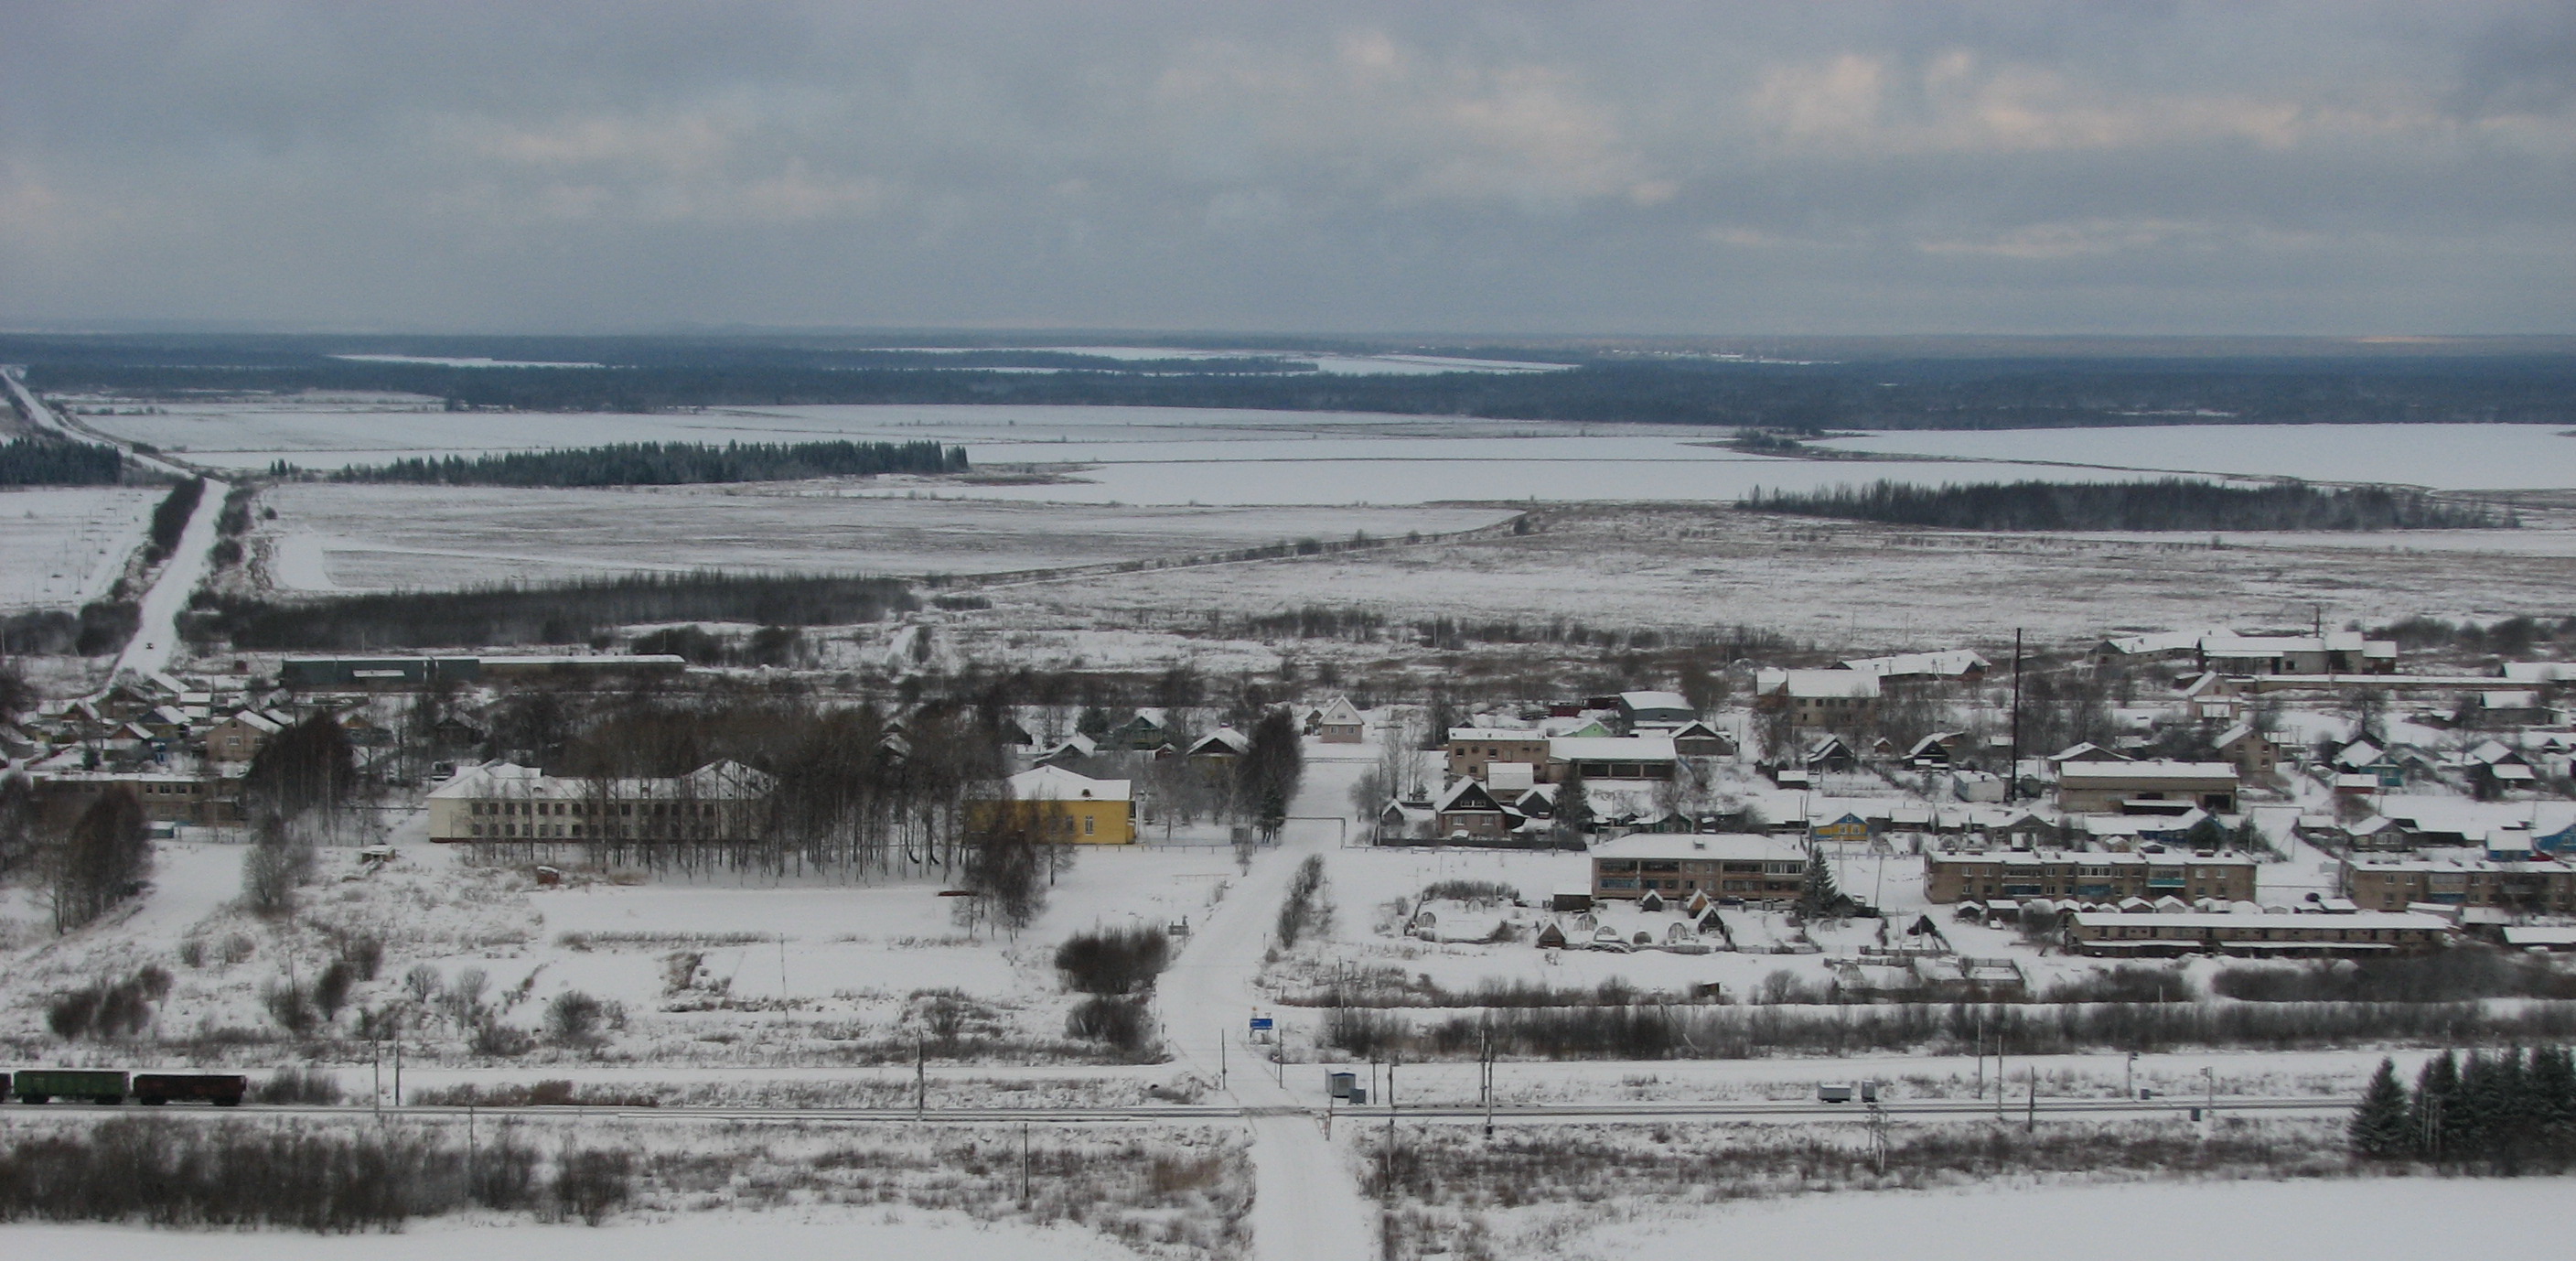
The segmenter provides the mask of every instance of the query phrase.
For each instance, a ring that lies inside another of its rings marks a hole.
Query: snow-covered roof
[[[2105,762],[2067,762],[2059,768],[2061,785],[2076,786],[2089,782],[2183,782],[2207,780],[2235,780],[2236,768],[2227,762],[2186,762],[2160,759],[2113,763]]]
[[[2508,681],[2527,684],[2545,684],[2563,682],[2576,682],[2576,662],[2541,661],[2537,662],[2508,662],[2503,664],[2502,677]]]
[[[1745,833],[1693,834],[1637,833],[1592,845],[1590,853],[1594,859],[1717,860],[1805,861],[1806,849],[1800,840]]]
[[[1758,695],[1781,694],[1793,699],[1872,699],[1882,694],[1878,675],[1843,669],[1788,669],[1766,668],[1757,673],[1756,685]]]
[[[1317,722],[1322,725],[1360,725],[1363,721],[1362,715],[1355,705],[1343,696],[1335,696],[1318,710]]]
[[[1674,760],[1677,756],[1672,737],[1659,735],[1623,737],[1560,737],[1549,740],[1550,758],[1562,761],[1645,762]]]
[[[1689,713],[1695,712],[1694,707],[1679,693],[1667,691],[1631,691],[1618,694],[1621,707],[1632,712],[1668,710]]]
[[[1457,727],[1449,729],[1448,738],[1450,743],[1485,741],[1493,742],[1512,741],[1540,741],[1548,738],[1540,731],[1528,728],[1474,727]]]
[[[1956,649],[1846,660],[1840,663],[1840,668],[1881,677],[1902,677],[1925,676],[1944,678],[1955,678],[1986,669],[1990,663],[1981,655],[1971,650]]]
[[[1249,738],[1242,733],[1230,727],[1219,727],[1193,743],[1188,750],[1188,755],[1195,756],[1205,753],[1229,753],[1239,755],[1245,753],[1249,747]]]
[[[2284,919],[2296,924],[2347,930],[2393,930],[2448,931],[2453,925],[2440,917],[2409,912],[2357,911],[2349,913],[2282,916],[2195,912],[2076,912],[2071,917],[2076,924],[2095,927],[2163,927],[2193,929],[2258,928],[2284,927]]]
[[[489,763],[463,768],[427,794],[431,799],[590,800],[602,799],[741,800],[764,796],[775,787],[774,777],[732,761],[719,761],[681,776],[606,778],[549,776],[539,769],[506,762]]]
[[[1131,797],[1131,781],[1094,779],[1057,766],[1040,766],[1010,777],[1006,782],[1012,799],[1036,801],[1128,801]]]

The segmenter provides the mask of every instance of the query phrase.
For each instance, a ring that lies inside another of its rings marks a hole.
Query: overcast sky
[[[692,323],[1534,333],[1918,332],[2305,333],[2576,332],[2576,2],[1839,4],[1057,3],[775,4],[0,0],[0,324],[21,327],[190,319],[333,329],[598,331]]]

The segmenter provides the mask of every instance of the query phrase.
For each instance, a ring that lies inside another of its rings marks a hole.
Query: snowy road
[[[210,479],[181,539],[140,605],[140,625],[120,656],[110,678],[133,674],[151,674],[166,668],[178,642],[176,620],[211,567],[211,550],[218,540],[216,522],[230,485]]]
[[[177,547],[140,604],[140,626],[119,657],[109,679],[131,674],[151,674],[165,669],[177,645],[176,619],[211,567],[211,550],[217,541],[216,521],[230,484],[210,479]],[[15,373],[0,373],[0,380],[31,424],[77,441],[116,444],[135,464],[177,478],[197,476],[196,471],[164,458],[134,450],[130,444],[82,430],[48,408]]]
[[[1361,1197],[1352,1171],[1324,1135],[1315,1105],[1321,1101],[1320,1069],[1314,1066],[1280,1068],[1257,1057],[1247,1037],[1257,998],[1254,985],[1291,878],[1305,858],[1336,845],[1338,829],[1317,820],[1291,820],[1277,849],[1260,855],[1197,932],[1158,986],[1161,1017],[1176,1060],[1226,1085],[1221,1093],[1249,1114],[1256,1188],[1251,1221],[1259,1261],[1354,1261],[1376,1254],[1375,1208]],[[1302,815],[1337,815],[1360,763],[1311,761],[1295,810]]]

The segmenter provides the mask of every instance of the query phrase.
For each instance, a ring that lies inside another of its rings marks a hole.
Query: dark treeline
[[[552,487],[726,483],[907,473],[930,474],[964,472],[968,466],[965,448],[946,448],[936,442],[904,443],[835,441],[797,444],[729,443],[723,446],[686,443],[633,443],[574,449],[401,460],[382,466],[350,468],[334,475],[344,481]]]
[[[2370,631],[2371,637],[2392,640],[2405,650],[2448,649],[2510,657],[2526,656],[2541,647],[2555,645],[2562,651],[2576,644],[2576,616],[2556,618],[2524,616],[2507,617],[2484,625],[2465,620],[2458,622],[2426,616],[2412,616]]]
[[[1663,422],[1798,431],[1831,428],[2007,428],[2194,423],[2576,422],[2576,361],[2553,355],[2175,358],[1913,358],[1876,354],[1805,364],[1595,357],[1558,372],[1359,375],[1241,370],[1241,364],[1153,365],[1042,373],[885,367],[888,352],[804,340],[480,339],[471,347],[413,345],[406,351],[611,363],[614,367],[497,369],[336,360],[327,355],[358,348],[323,338],[13,338],[0,338],[0,355],[29,363],[29,382],[41,389],[98,389],[145,396],[184,390],[370,389],[422,394],[457,407],[560,411],[651,411],[704,406],[851,403],[1016,403],[1346,410],[1501,418]],[[1565,359],[1566,355],[1487,346],[1486,356]]]
[[[1969,1053],[1981,1031],[2016,1055],[2049,1055],[2101,1050],[2156,1052],[2188,1047],[2328,1048],[2370,1041],[2465,1044],[2543,1041],[2576,1036],[2576,1002],[2530,1001],[2507,1006],[2461,1003],[2281,1003],[1895,1004],[1853,1007],[1652,1005],[1506,1009],[1420,1022],[1384,1009],[1343,1008],[1327,1014],[1326,1043],[1354,1055],[1474,1057],[1490,1035],[1493,1050],[1514,1056],[1590,1059],[1737,1059],[1786,1054],[1831,1055],[1889,1052]]]
[[[177,1125],[165,1120],[116,1119],[64,1132],[21,1134],[0,1148],[0,1221],[82,1221],[177,1227],[277,1228],[329,1233],[396,1230],[410,1220],[476,1207],[598,1222],[631,1196],[635,1162],[627,1153],[567,1149],[549,1164],[506,1124],[469,1154],[465,1144],[432,1132],[383,1129],[328,1131],[240,1122]]]
[[[148,561],[156,564],[175,550],[203,496],[206,484],[202,478],[191,478],[175,485],[155,508],[149,524],[146,556]]]
[[[1808,492],[1755,492],[1740,503],[1743,510],[1965,530],[2109,530],[2132,531],[2297,530],[2367,531],[2397,529],[2510,527],[2519,521],[2481,507],[2450,504],[2414,490],[2380,487],[2324,489],[2293,482],[2248,488],[2175,478],[2131,483],[2056,483],[2036,481],[1929,486],[1887,481]]]
[[[1752,626],[1712,627],[1692,631],[1601,627],[1570,618],[1470,620],[1444,615],[1414,618],[1392,617],[1380,610],[1310,604],[1274,613],[1234,615],[1210,614],[1201,633],[1222,638],[1317,639],[1366,643],[1401,641],[1449,650],[1476,644],[1560,645],[1643,651],[1689,649],[1710,652],[1722,660],[1812,652],[1814,647],[1777,632]],[[1194,633],[1195,628],[1183,625],[1181,633]]]
[[[112,598],[88,603],[74,613],[57,609],[25,611],[0,618],[0,652],[19,654],[95,656],[119,652],[140,626],[139,606],[130,599]]]
[[[681,575],[632,575],[545,586],[503,585],[448,592],[397,592],[291,602],[200,593],[182,619],[182,632],[196,643],[225,642],[240,650],[340,651],[584,643],[619,626],[661,622],[743,622],[782,627],[865,623],[919,607],[908,586],[896,580],[862,577],[698,573]]]
[[[120,482],[124,471],[123,455],[114,448],[100,444],[24,436],[0,445],[0,486],[63,485],[105,485]]]
[[[2349,1132],[2355,1154],[2368,1159],[2426,1161],[2446,1168],[2506,1175],[2562,1172],[2576,1162],[2576,1062],[2564,1046],[2541,1046],[2526,1053],[2518,1047],[2491,1053],[2472,1050],[2464,1062],[2451,1050],[2424,1064],[2411,1093],[2398,1081],[2393,1063],[2384,1059],[2354,1113]]]

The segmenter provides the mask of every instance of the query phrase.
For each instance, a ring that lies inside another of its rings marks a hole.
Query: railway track
[[[478,1118],[557,1119],[599,1117],[638,1120],[886,1124],[894,1123],[963,1124],[1020,1123],[1066,1125],[1188,1122],[1286,1116],[1325,1119],[1327,1108],[1280,1106],[1249,1107],[1229,1103],[1098,1107],[778,1108],[736,1107],[649,1108],[569,1105],[489,1107],[248,1104],[230,1109],[151,1108],[150,1116],[279,1116],[350,1120],[393,1118],[432,1121]],[[2156,1117],[2196,1112],[2285,1114],[2349,1112],[2358,1100],[2349,1096],[2301,1095],[2203,1098],[2010,1100],[1999,1108],[1993,1099],[1888,1100],[1878,1106],[1888,1117],[1967,1121],[1981,1119]],[[1870,1105],[1797,1100],[1637,1102],[1498,1105],[1489,1113],[1497,1123],[1659,1123],[1688,1118],[1781,1121],[1867,1119]],[[1484,1120],[1489,1110],[1472,1102],[1335,1108],[1329,1110],[1336,1119],[1447,1122]],[[60,1103],[0,1108],[0,1124],[17,1117],[72,1116],[101,1119],[138,1114],[140,1107]]]

